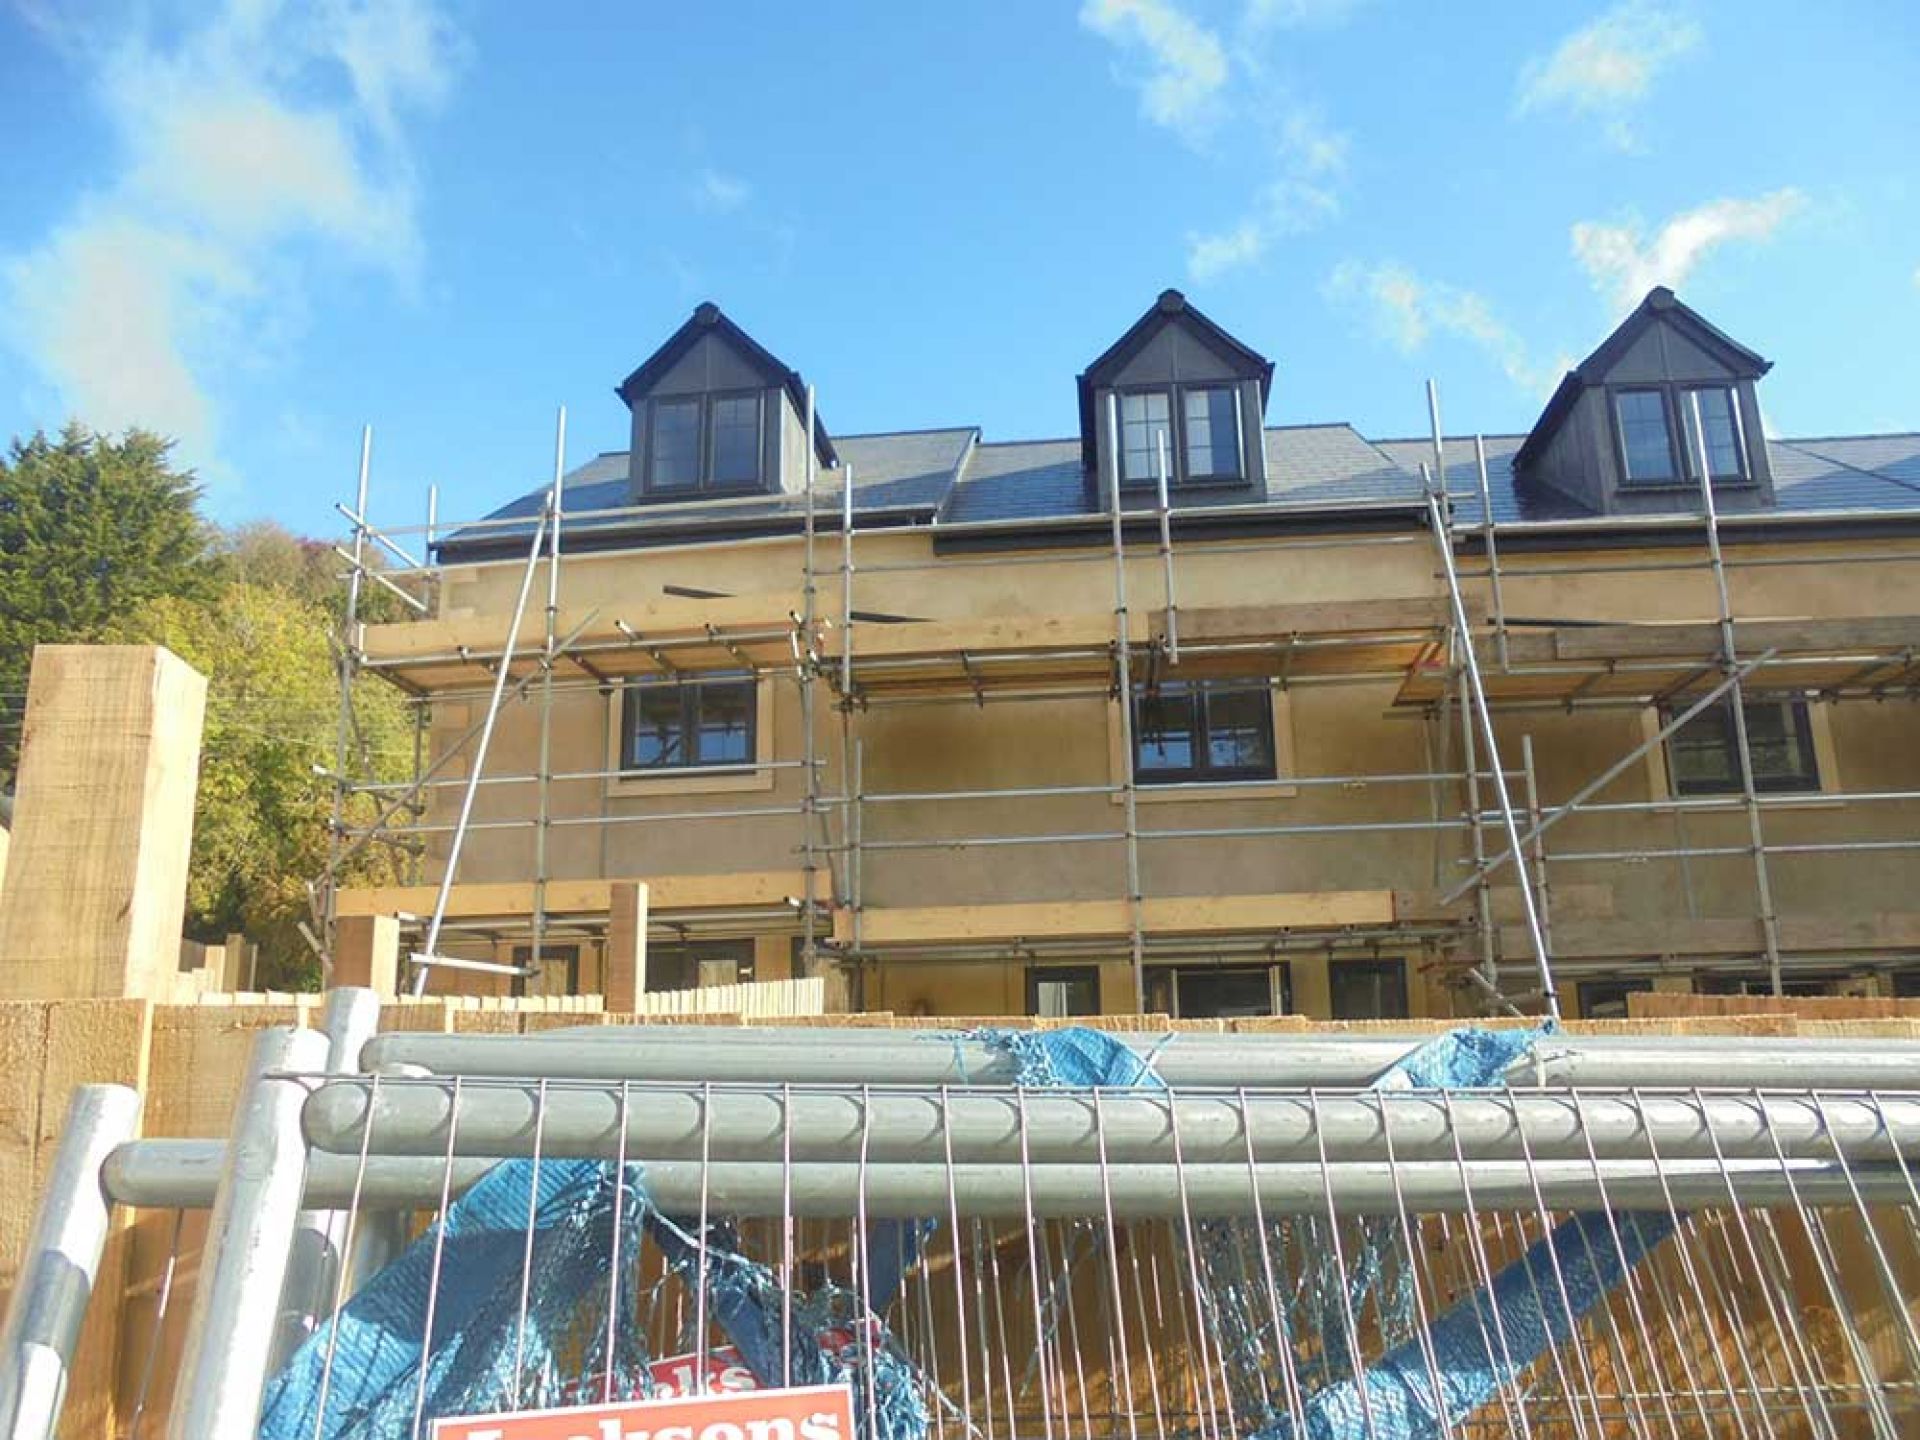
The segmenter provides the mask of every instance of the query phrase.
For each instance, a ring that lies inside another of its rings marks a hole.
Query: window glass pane
[[[1718,479],[1738,478],[1744,475],[1733,409],[1732,390],[1716,387],[1681,392],[1683,434],[1686,438],[1686,470],[1691,475],[1697,472],[1699,443],[1693,421],[1693,399],[1697,397],[1705,432],[1711,476]]]
[[[1085,967],[1074,967],[1030,971],[1031,1013],[1036,1016],[1050,1018],[1097,1015],[1099,1011],[1097,970]]]
[[[700,467],[700,401],[695,400],[655,401],[652,420],[650,485],[659,490],[692,488],[698,484]]]
[[[1275,772],[1272,738],[1271,699],[1266,685],[1252,687],[1206,691],[1207,768],[1214,772],[1271,777]]]
[[[675,684],[638,684],[628,688],[626,704],[627,725],[626,768],[641,769],[672,767],[688,764],[683,732],[682,687]]]
[[[1186,391],[1184,399],[1186,452],[1185,477],[1189,479],[1209,477],[1238,477],[1240,473],[1238,436],[1233,391],[1223,388]]]
[[[719,485],[753,483],[760,479],[761,446],[760,427],[760,397],[756,395],[717,397],[712,403],[713,429],[713,450],[712,481]]]
[[[1135,722],[1135,769],[1144,778],[1151,778],[1152,772],[1190,774],[1195,764],[1196,723],[1194,695],[1185,684],[1166,684],[1157,691],[1142,691],[1137,698]]]
[[[705,681],[694,687],[696,733],[694,747],[698,765],[712,765],[752,760],[752,729],[754,702],[753,681]]]
[[[1803,790],[1817,788],[1818,778],[1807,708],[1803,701],[1754,701],[1744,707],[1750,759],[1756,790]],[[1721,701],[1681,728],[1669,741],[1669,761],[1674,790],[1679,794],[1738,793],[1742,783],[1730,702]]]
[[[1660,391],[1624,391],[1616,396],[1623,453],[1629,482],[1659,482],[1675,480],[1665,401]]]
[[[647,945],[645,991],[693,990],[705,985],[732,983],[752,979],[753,941],[728,939]]]
[[[1408,1017],[1407,989],[1404,963],[1397,960],[1384,961],[1335,961],[1329,968],[1332,1014],[1335,1019],[1395,1019]]]
[[[541,967],[536,975],[514,977],[513,992],[516,996],[561,996],[579,993],[579,947],[575,945],[555,945],[548,943],[541,947]],[[512,953],[512,964],[524,968],[532,967],[533,946],[515,946]]]
[[[1577,986],[1577,997],[1580,1017],[1587,1020],[1629,1018],[1629,995],[1652,990],[1652,980],[1635,978],[1581,982]]]
[[[1165,434],[1170,456],[1174,439],[1170,432],[1169,396],[1164,392],[1121,395],[1120,400],[1122,436],[1122,480],[1128,483],[1154,483],[1158,472],[1158,448],[1161,436]]]
[[[1177,970],[1178,1005],[1181,1018],[1253,1017],[1273,1015],[1274,979],[1268,966],[1254,967],[1188,967]]]

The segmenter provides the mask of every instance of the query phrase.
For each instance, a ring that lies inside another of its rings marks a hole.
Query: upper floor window
[[[1697,478],[1701,433],[1704,433],[1710,476],[1715,481],[1741,480],[1746,474],[1733,390],[1723,386],[1684,389],[1678,392],[1685,447],[1685,469],[1689,476]],[[1702,428],[1695,430],[1694,403],[1697,399]]]
[[[762,482],[762,395],[756,391],[738,393],[658,398],[651,402],[648,489],[655,493],[758,487]]]
[[[1698,482],[1700,434],[1704,432],[1711,479],[1719,483],[1747,479],[1736,396],[1727,385],[1676,388],[1644,387],[1616,390],[1614,398],[1625,481],[1631,485],[1668,485]],[[1697,399],[1702,429],[1694,427],[1694,403]],[[1677,409],[1680,421],[1675,425],[1672,413]]]
[[[1238,481],[1246,476],[1236,389],[1225,385],[1125,392],[1120,395],[1120,474],[1123,485],[1156,485],[1160,472],[1163,439],[1169,485],[1211,481]]]
[[[1661,389],[1634,389],[1619,391],[1615,397],[1626,482],[1632,484],[1673,484],[1678,478],[1665,394]]]
[[[1762,792],[1812,791],[1821,788],[1808,705],[1803,699],[1747,701],[1743,707],[1755,790]],[[1732,702],[1723,699],[1700,713],[1670,737],[1667,748],[1672,791],[1680,795],[1739,793],[1743,788]]]
[[[625,691],[621,769],[632,771],[668,771],[749,765],[754,756],[757,703],[752,676],[731,673],[691,678],[631,681]]]
[[[1277,779],[1271,692],[1265,681],[1253,682],[1169,682],[1136,691],[1134,707],[1134,770],[1137,781],[1146,784]]]

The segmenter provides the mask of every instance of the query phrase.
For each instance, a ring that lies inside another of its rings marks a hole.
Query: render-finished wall
[[[1433,892],[1462,875],[1464,800],[1456,786],[1379,781],[1172,799],[1142,789],[1141,830],[1375,825],[1344,833],[1142,841],[1141,885],[1151,897],[1367,889]],[[978,799],[863,805],[862,896],[869,907],[1121,898],[1126,890],[1123,805],[1101,794],[1035,799]],[[851,717],[865,757],[865,793],[1113,784],[1114,706],[1090,695],[1048,702],[877,707]],[[557,817],[615,817],[619,824],[559,827],[549,847],[554,876],[575,877],[795,870],[803,840],[797,813],[670,820],[688,811],[797,808],[805,788],[798,769],[779,769],[757,790],[702,794],[675,783],[658,796],[598,780],[555,782]],[[1553,832],[1551,852],[1629,855],[1687,846],[1726,849],[1724,856],[1553,864],[1555,911],[1563,920],[1751,917],[1757,910],[1743,814],[1664,811],[1583,815]],[[1183,541],[1175,566],[1183,608],[1434,596],[1432,547],[1412,533],[1361,545],[1219,552]],[[1718,598],[1699,549],[1503,553],[1506,613],[1566,623],[1713,620]],[[1756,617],[1908,615],[1920,544],[1877,539],[1857,544],[1729,545],[1730,587],[1738,614]],[[1290,686],[1278,705],[1297,778],[1387,776],[1459,767],[1458,742],[1395,701],[1395,682]],[[1112,558],[1096,550],[1056,552],[1046,563],[966,564],[929,572],[858,574],[856,607],[934,619],[1107,614],[1113,602]],[[687,551],[576,556],[563,574],[566,606],[646,602],[670,584],[781,598],[799,592],[798,544],[785,541]],[[1543,804],[1560,802],[1644,738],[1644,713],[1623,709],[1503,713],[1497,726],[1508,769],[1518,772],[1522,737],[1532,736]],[[1914,851],[1779,856],[1770,867],[1780,913],[1841,918],[1915,909]],[[1839,787],[1852,793],[1920,789],[1915,710],[1899,701],[1817,705]],[[977,1015],[1024,1005],[1023,966],[899,967],[864,996],[868,1005]],[[1766,799],[1761,810],[1769,844],[1820,844],[1848,837],[1900,841],[1920,828],[1920,809],[1907,801],[1849,805]],[[563,693],[553,711],[556,771],[601,769],[616,707],[590,687]],[[461,880],[531,878],[532,829],[524,824],[471,836]],[[517,566],[450,569],[447,602],[483,613],[507,608]],[[528,701],[502,716],[490,769],[531,771],[537,751],[537,707]],[[800,755],[799,685],[783,670],[769,679],[775,753],[790,762]],[[843,789],[840,718],[823,683],[816,688],[823,794]],[[935,560],[923,534],[861,536],[859,558],[871,566]],[[977,848],[883,849],[890,843],[1013,833],[1108,837]],[[533,786],[483,788],[479,819],[522,822],[532,816]],[[1129,595],[1136,611],[1156,611],[1166,599],[1157,555],[1129,559]],[[1324,1013],[1324,958],[1295,958],[1294,1001],[1307,1013]],[[1659,794],[1651,767],[1635,764],[1601,798],[1642,802]],[[435,739],[456,736],[478,713],[441,706]],[[1862,551],[1912,554],[1913,563],[1856,563]],[[1619,566],[1603,574],[1525,574],[1526,570]],[[823,609],[838,610],[837,582],[822,581]],[[874,627],[855,625],[855,652]]]

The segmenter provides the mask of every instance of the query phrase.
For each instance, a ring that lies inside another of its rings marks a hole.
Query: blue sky
[[[1437,376],[1450,431],[1525,429],[1555,378],[1658,281],[1778,364],[1760,393],[1776,434],[1920,428],[1920,119],[1920,8],[1907,3],[1424,4],[1398,0],[1040,0],[947,7],[837,3],[531,6],[456,0],[0,1],[0,437],[78,417],[101,429],[140,423],[178,437],[222,520],[269,516],[309,533],[338,529],[330,504],[350,494],[361,423],[375,426],[375,519],[415,522],[436,480],[445,517],[473,516],[540,482],[550,466],[554,407],[568,405],[571,460],[624,444],[625,413],[610,388],[707,297],[818,385],[823,416],[840,433],[977,422],[991,439],[1065,435],[1075,426],[1073,376],[1170,284],[1279,364],[1269,423],[1348,419],[1375,436],[1424,429],[1423,378]]]

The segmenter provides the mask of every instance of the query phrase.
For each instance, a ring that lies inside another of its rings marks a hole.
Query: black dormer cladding
[[[1099,505],[1112,491],[1117,473],[1110,432],[1110,396],[1144,388],[1164,389],[1177,400],[1181,386],[1202,385],[1231,387],[1238,395],[1238,422],[1244,474],[1230,487],[1265,494],[1264,417],[1275,365],[1194,308],[1180,291],[1169,289],[1112,345],[1078,376],[1080,436],[1090,500]],[[1182,422],[1177,414],[1169,418],[1176,431]]]
[[[761,452],[760,483],[748,488],[772,491],[797,489],[804,454],[802,433],[807,391],[802,377],[755,341],[712,302],[703,302],[673,335],[615,388],[632,415],[628,492],[633,500],[684,499],[689,492],[659,493],[650,485],[649,464],[653,422],[661,400],[756,395],[760,397]],[[816,409],[813,439],[818,464],[829,468],[839,463],[832,441]]]
[[[1693,393],[1699,391],[1711,438],[1731,430],[1734,443],[1713,453],[1737,456],[1738,469],[1715,474],[1716,505],[1732,513],[1767,508],[1773,504],[1773,482],[1755,384],[1771,367],[1770,362],[1715,327],[1664,287],[1656,287],[1594,352],[1562,380],[1513,460],[1519,486],[1570,500],[1593,515],[1664,513],[1698,508],[1690,419]],[[1636,434],[1656,450],[1663,431],[1671,453],[1670,475],[1632,476],[1628,455]]]

